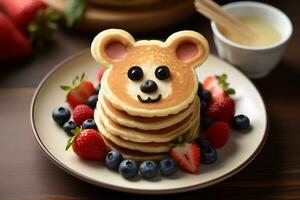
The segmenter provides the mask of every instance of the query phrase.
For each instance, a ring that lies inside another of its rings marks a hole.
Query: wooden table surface
[[[31,128],[29,116],[30,104],[35,88],[47,72],[61,61],[79,51],[89,47],[93,34],[88,35],[72,31],[60,30],[55,36],[55,41],[47,50],[39,51],[29,61],[23,62],[0,64],[0,114],[0,199],[108,199],[116,199],[121,197],[125,200],[144,199],[152,199],[158,197],[127,194],[100,188],[84,182],[66,173],[54,165],[43,153],[34,139]],[[272,1],[264,1],[281,9],[289,15],[294,25],[294,33],[284,56],[278,67],[267,77],[254,82],[264,97],[268,110],[270,126],[267,142],[259,155],[244,169],[236,175],[211,187],[187,193],[163,196],[167,199],[253,199],[300,199],[300,53],[300,13],[300,2],[295,0],[280,0]],[[172,27],[150,33],[134,34],[137,38],[151,38],[164,39],[174,31],[185,29],[192,29],[203,33],[209,40],[212,49],[212,53],[216,53],[208,20],[196,14],[194,17]]]

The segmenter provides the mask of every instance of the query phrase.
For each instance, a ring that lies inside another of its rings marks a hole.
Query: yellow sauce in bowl
[[[277,42],[281,39],[281,36],[279,32],[271,25],[261,20],[254,18],[250,18],[246,17],[244,18],[239,18],[240,21],[251,29],[256,33],[256,34],[252,41],[246,41],[241,39],[241,38],[221,27],[219,27],[220,32],[227,38],[232,41],[240,44],[248,46],[259,47],[273,44]]]

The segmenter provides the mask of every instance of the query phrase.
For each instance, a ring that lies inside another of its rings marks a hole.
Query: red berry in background
[[[227,123],[230,127],[231,126],[233,118],[234,118],[235,110],[235,102],[230,97],[226,97],[213,103],[209,105],[206,111],[205,116],[211,118],[215,121],[219,121]]]
[[[97,79],[100,84],[102,79],[102,78],[105,71],[105,68],[103,67],[102,66],[99,70],[98,74],[97,75]]]
[[[32,52],[32,47],[28,40],[25,37],[17,28],[8,17],[4,14],[0,12],[0,61],[6,61],[11,59],[15,59],[24,57],[28,55]]]
[[[230,135],[230,131],[229,127],[226,123],[222,122],[216,122],[210,126],[207,130],[205,134],[206,139],[208,140],[212,148],[217,149],[221,148],[226,144],[228,140]]]
[[[14,23],[23,33],[27,33],[27,30],[30,23],[34,21],[38,12],[38,11],[43,10],[47,8],[47,5],[43,2],[39,0],[2,0],[0,4],[0,5],[3,9],[10,17]]]
[[[78,105],[74,108],[73,113],[73,119],[75,123],[79,126],[82,125],[83,122],[88,119],[93,119],[94,111],[88,106],[84,104],[80,104],[82,105]]]
[[[82,74],[81,77],[77,76],[73,81],[71,86],[67,86],[65,85],[61,86],[61,89],[68,92],[67,95],[66,100],[72,109],[73,108],[80,104],[85,104],[89,97],[95,95],[96,93],[93,83],[84,80],[85,78],[85,74]]]
[[[80,130],[78,127],[75,131],[75,133],[74,137],[69,140],[66,149],[67,151],[71,145],[74,152],[74,153],[82,159],[89,160],[102,160],[106,157],[107,150],[106,146],[100,133],[95,130],[91,129]]]

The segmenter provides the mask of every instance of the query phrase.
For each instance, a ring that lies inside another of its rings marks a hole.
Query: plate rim
[[[227,173],[221,176],[210,181],[195,185],[179,188],[159,190],[160,189],[154,189],[149,190],[145,189],[132,189],[127,187],[117,186],[112,184],[108,184],[100,181],[95,181],[91,179],[87,176],[80,174],[57,159],[47,148],[39,136],[38,132],[35,125],[34,114],[34,110],[36,99],[41,89],[49,78],[53,74],[67,63],[89,52],[89,48],[77,52],[73,55],[68,57],[57,64],[48,72],[40,82],[36,88],[31,101],[30,108],[30,121],[33,134],[36,141],[44,154],[58,167],[69,174],[84,181],[97,186],[103,187],[107,189],[129,193],[136,194],[151,194],[155,195],[164,194],[170,194],[186,192],[195,190],[207,187],[213,185],[222,181],[236,174],[246,167],[252,160],[256,157],[263,147],[266,141],[268,135],[269,129],[269,121],[268,110],[266,106],[264,98],[259,90],[247,76],[246,76],[236,68],[235,69],[244,77],[251,83],[258,93],[258,94],[261,99],[265,109],[266,117],[266,126],[263,137],[258,146],[255,150],[245,161],[235,168],[231,170]],[[221,59],[216,56],[211,54],[209,55]]]

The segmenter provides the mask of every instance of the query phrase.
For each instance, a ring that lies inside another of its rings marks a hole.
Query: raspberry
[[[216,122],[210,126],[207,130],[206,133],[206,137],[210,144],[214,149],[218,149],[223,147],[227,142],[229,138],[229,126],[224,122]]]
[[[79,126],[86,120],[89,119],[93,119],[93,117],[94,111],[88,106],[84,104],[79,104],[81,105],[78,105],[74,108],[73,113],[73,119],[75,123]]]
[[[213,103],[207,108],[205,116],[211,118],[215,120],[213,121],[220,121],[225,122],[230,126],[232,122],[235,112],[235,103],[231,98],[227,97]]]

